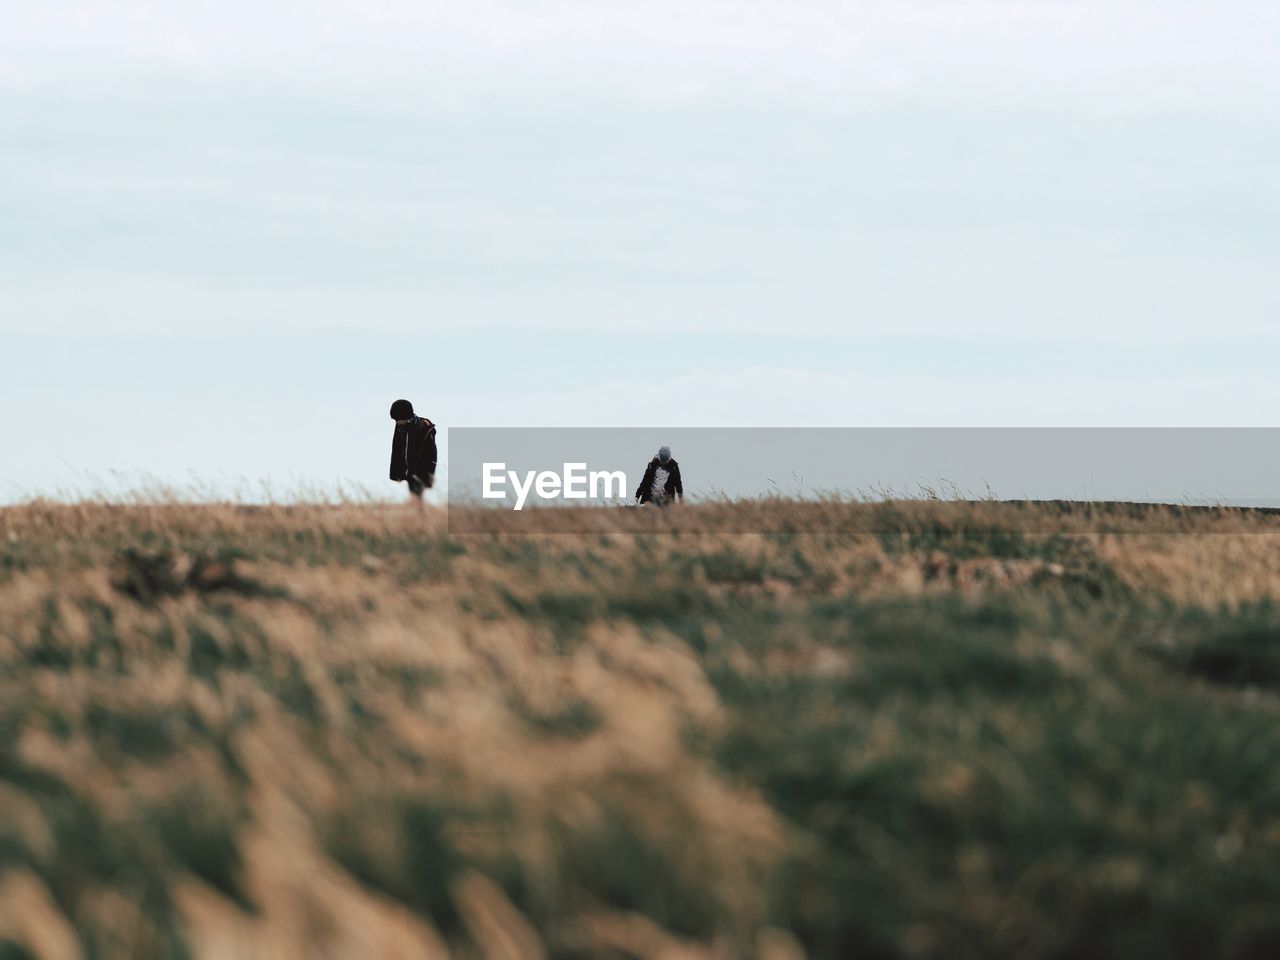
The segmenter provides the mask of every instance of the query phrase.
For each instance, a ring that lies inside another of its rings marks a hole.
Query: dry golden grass
[[[1280,942],[1277,871],[1280,825],[1274,775],[1230,785],[1182,755],[1190,742],[1172,718],[1183,708],[1207,728],[1197,751],[1269,749],[1276,716],[1272,601],[1280,599],[1280,518],[1226,511],[1079,512],[1052,505],[901,503],[887,507],[776,502],[582,514],[585,533],[449,536],[444,511],[378,506],[28,505],[0,510],[0,943],[38,957],[585,957],[1058,956],[1161,952],[1160,925],[1175,929],[1202,955],[1243,956]],[[1124,765],[1146,762],[1152,785],[1125,787]],[[1225,662],[1201,647],[1227,636]],[[1158,871],[1192,871],[1185,889]],[[1146,793],[1169,805],[1155,824]],[[1107,913],[1108,902],[1139,912],[1127,920]]]

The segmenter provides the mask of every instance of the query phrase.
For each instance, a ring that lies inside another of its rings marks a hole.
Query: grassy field
[[[768,503],[614,512],[581,534],[449,536],[443,511],[377,506],[305,507],[30,505],[0,510],[0,957],[395,958],[863,958],[1276,957],[1280,944],[1280,517],[1150,508],[1132,533],[1132,509],[948,503],[861,505]],[[727,517],[771,533],[710,533]]]

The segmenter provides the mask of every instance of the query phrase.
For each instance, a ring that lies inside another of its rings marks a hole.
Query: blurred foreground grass
[[[442,512],[394,507],[79,506],[36,504],[0,510],[0,957],[447,957],[519,958],[1274,957],[1280,948],[1280,520],[1154,512],[1141,534],[1101,534],[1097,515],[1077,525],[1037,508],[938,503],[895,506],[892,533],[854,534],[863,505],[752,504],[773,535],[680,532],[733,505],[622,516],[582,535],[449,537]],[[1004,517],[1000,532],[974,520]]]

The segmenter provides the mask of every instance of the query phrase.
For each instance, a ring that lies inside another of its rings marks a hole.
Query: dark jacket
[[[436,426],[426,418],[415,416],[407,425],[396,425],[393,437],[390,466],[390,479],[396,481],[408,480],[412,475],[420,478],[430,487],[437,466]]]
[[[642,503],[647,503],[653,500],[651,491],[657,468],[662,467],[668,471],[668,477],[663,488],[667,498],[672,499],[676,496],[683,497],[683,486],[678,462],[673,458],[669,459],[666,464],[662,464],[656,455],[649,463],[640,484],[635,493],[635,497]]]

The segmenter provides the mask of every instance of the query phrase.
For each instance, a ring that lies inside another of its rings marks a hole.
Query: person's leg
[[[407,481],[410,493],[415,498],[420,501],[422,497],[424,489],[424,483],[416,476],[410,476]]]

